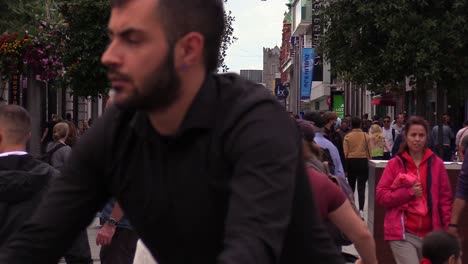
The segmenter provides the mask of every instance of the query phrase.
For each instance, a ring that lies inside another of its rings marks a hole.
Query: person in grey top
[[[68,137],[70,129],[68,123],[62,122],[55,125],[53,129],[53,139],[54,139],[53,143],[49,144],[46,151],[50,152],[56,149],[51,155],[50,160],[50,164],[55,168],[59,170],[64,166],[65,162],[71,154],[72,149],[65,142]],[[63,146],[57,149],[58,145],[59,145]]]
[[[439,125],[434,126],[432,132],[432,139],[435,152],[438,153],[438,151],[441,147],[443,153],[441,158],[445,161],[451,161],[452,155],[452,147],[451,142],[453,138],[454,140],[454,135],[450,126],[449,125],[450,119],[449,115],[445,113],[445,114],[442,115],[442,145],[440,145],[438,141]]]
[[[60,171],[67,161],[71,154],[72,150],[70,146],[65,143],[67,139],[70,134],[70,127],[68,123],[64,122],[61,122],[56,124],[53,128],[53,142],[49,144],[46,150],[51,155],[48,161],[52,167]],[[73,243],[69,250],[65,253],[64,257],[67,263],[72,264],[70,263],[88,264],[93,262],[89,245],[87,231],[83,229],[76,238]]]

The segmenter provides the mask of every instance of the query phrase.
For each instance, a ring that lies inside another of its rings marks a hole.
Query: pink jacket
[[[377,202],[386,208],[386,212],[384,222],[384,240],[405,240],[405,216],[404,211],[401,206],[413,200],[414,194],[412,188],[399,188],[395,190],[391,188],[392,184],[399,173],[417,173],[417,169],[415,164],[412,159],[408,158],[410,155],[399,155],[389,161],[377,186],[376,191],[376,198]],[[432,218],[432,230],[447,229],[450,221],[452,200],[452,194],[448,176],[442,160],[434,154],[431,150],[427,149],[423,159],[420,164],[420,168],[427,168],[427,172],[423,172],[427,174],[428,190],[428,204]],[[430,157],[431,159],[430,166],[428,163]]]
[[[423,195],[401,206],[399,209],[408,211],[418,215],[424,216],[427,214],[428,210],[427,202]],[[401,188],[410,188],[416,183],[420,181],[417,175],[413,173],[398,173],[397,177],[396,177],[391,186],[391,189],[394,190]]]

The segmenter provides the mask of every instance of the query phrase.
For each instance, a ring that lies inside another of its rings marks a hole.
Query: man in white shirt
[[[400,134],[404,126],[405,118],[404,114],[402,113],[401,113],[397,115],[397,118],[395,124],[391,127],[399,134]]]
[[[468,120],[464,122],[464,127],[459,130],[456,135],[455,140],[455,147],[457,151],[459,151],[458,150],[463,138],[468,135]]]
[[[0,247],[4,245],[11,236],[20,230],[24,223],[29,220],[38,204],[42,199],[51,179],[59,177],[59,172],[47,163],[39,161],[26,152],[26,145],[29,140],[31,131],[31,119],[29,114],[23,107],[15,105],[5,105],[0,107],[0,180],[1,184],[0,193]],[[67,264],[85,264],[92,263],[91,253],[86,230],[79,233],[74,242],[64,256]]]
[[[386,141],[389,144],[390,148],[391,149],[392,149],[396,138],[398,134],[398,133],[395,129],[390,126],[391,122],[391,118],[389,116],[385,116],[383,119],[383,134]],[[384,158],[385,160],[389,160],[391,157],[391,152],[385,148],[384,149]]]

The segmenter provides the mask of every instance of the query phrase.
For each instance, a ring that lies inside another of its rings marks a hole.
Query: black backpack
[[[51,158],[54,153],[61,148],[67,145],[60,143],[57,145],[49,151],[47,152],[38,159],[40,160],[51,165]]]
[[[322,162],[326,163],[327,166],[329,171],[329,174],[335,175],[335,165],[334,163],[331,155],[329,149],[325,148],[320,148],[322,153]]]

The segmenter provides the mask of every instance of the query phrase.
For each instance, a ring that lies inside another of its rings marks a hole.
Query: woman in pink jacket
[[[442,160],[433,153],[427,146],[428,124],[422,117],[411,117],[406,124],[405,136],[406,140],[402,145],[397,156],[389,161],[377,186],[376,195],[377,202],[386,208],[384,224],[384,237],[390,244],[394,258],[398,264],[420,264],[422,243],[422,239],[433,230],[447,229],[450,220],[452,196],[448,176]]]

